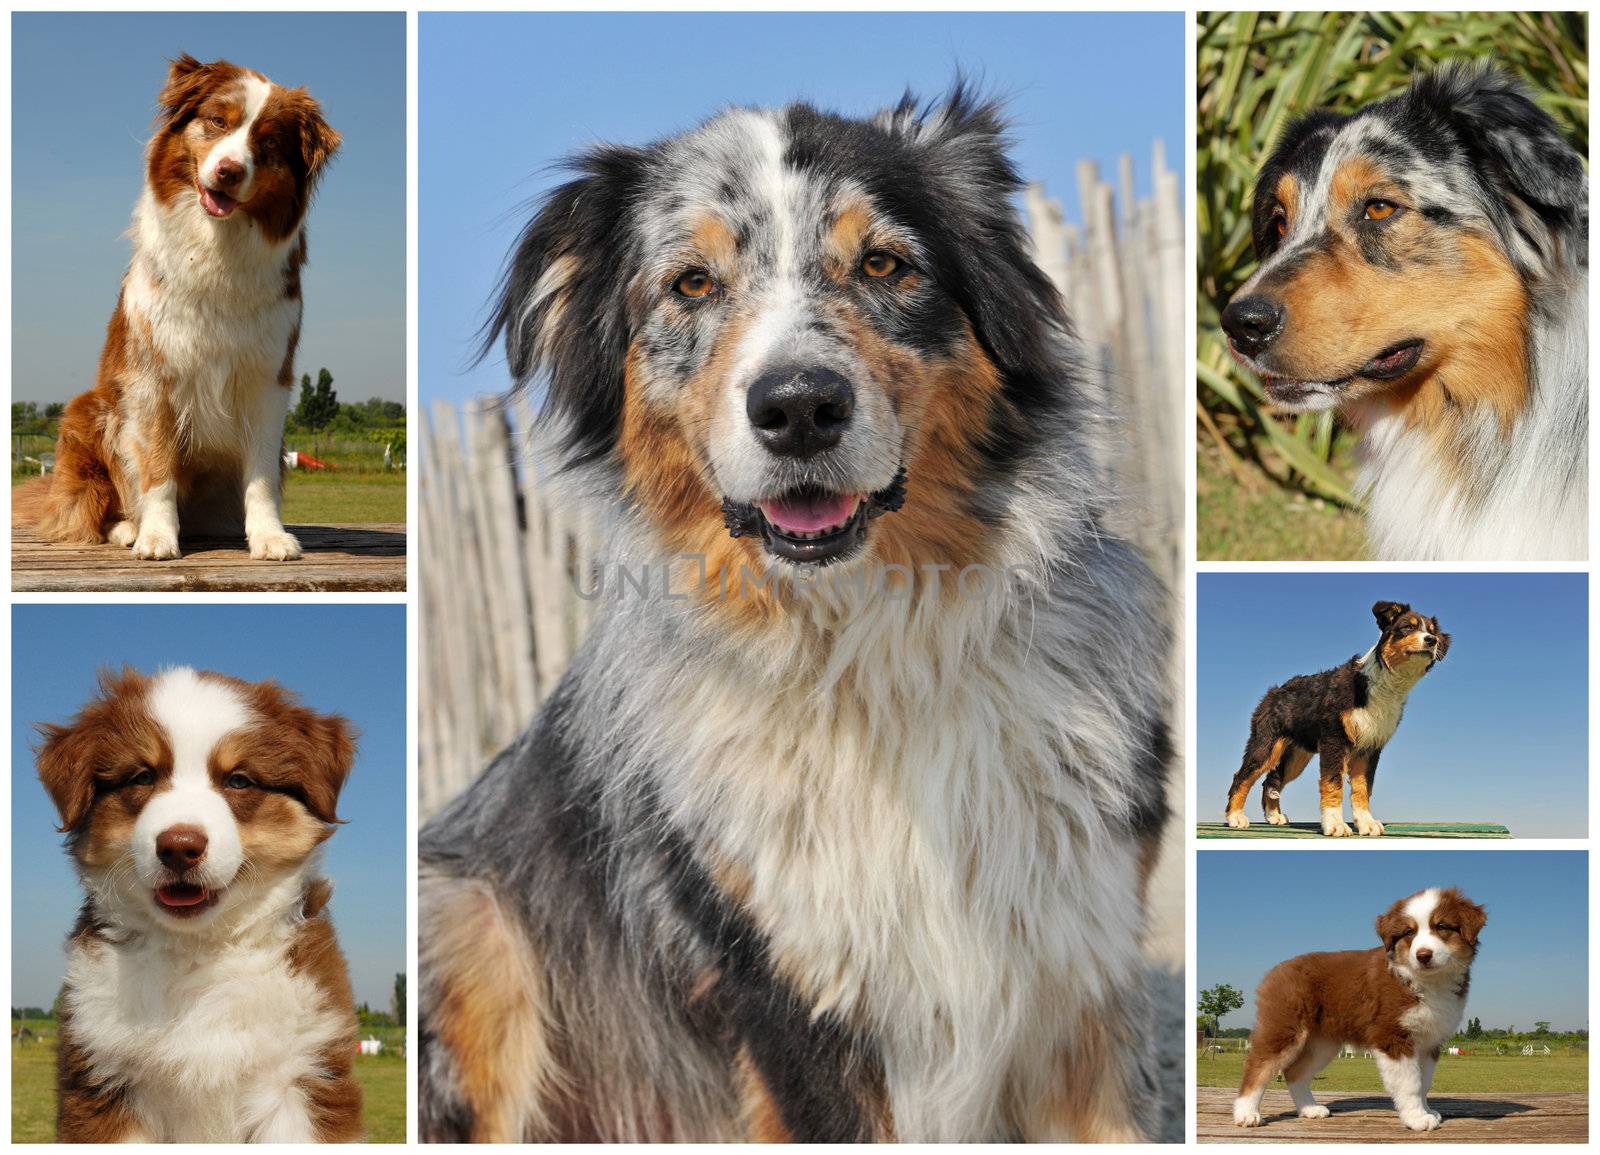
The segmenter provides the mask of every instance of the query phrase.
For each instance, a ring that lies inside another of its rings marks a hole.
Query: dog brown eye
[[[235,772],[228,776],[224,784],[228,789],[239,790],[251,789],[254,785],[254,781],[244,774]]]
[[[1364,216],[1366,220],[1380,221],[1388,218],[1396,212],[1397,206],[1390,202],[1379,200],[1374,200],[1366,203]]]
[[[715,286],[715,282],[709,273],[704,270],[691,270],[681,275],[674,284],[674,291],[683,297],[691,299],[701,299],[710,294]]]
[[[899,260],[891,254],[883,251],[874,251],[866,254],[861,264],[862,271],[869,277],[880,279],[892,275],[900,266]]]
[[[226,124],[225,119],[220,116],[212,116],[209,119],[212,126],[218,129],[224,128]]]
[[[128,785],[144,787],[155,785],[156,780],[156,775],[155,771],[147,768],[136,774],[127,780]]]

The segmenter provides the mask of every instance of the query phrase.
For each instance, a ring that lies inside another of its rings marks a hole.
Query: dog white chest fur
[[[1367,679],[1367,703],[1348,712],[1346,720],[1347,733],[1358,750],[1381,749],[1392,737],[1401,722],[1407,697],[1430,665],[1430,656],[1421,653],[1408,656],[1395,669],[1386,668],[1378,659],[1376,646],[1362,658],[1361,670]]]
[[[190,938],[138,934],[123,942],[75,944],[69,955],[66,994],[76,1036],[97,1080],[128,1087],[128,1102],[152,1142],[315,1141],[316,1135],[296,1082],[318,1072],[320,1053],[348,1027],[308,978],[292,973],[286,961],[293,925],[282,919],[225,945],[201,950]]]
[[[879,1040],[898,1139],[962,1141],[1005,1133],[1019,1105],[1042,1101],[1060,1070],[1060,1049],[1108,994],[1140,983],[1142,928],[1135,839],[1105,826],[1101,801],[1124,791],[1133,755],[1117,709],[1066,664],[1028,660],[1060,647],[1042,613],[1031,637],[992,633],[988,605],[923,616],[881,599],[854,609],[849,628],[836,638],[826,674],[800,689],[785,680],[786,657],[772,653],[765,678],[746,663],[707,662],[659,697],[650,725],[669,735],[691,773],[667,782],[669,809],[750,879],[746,904],[770,939],[775,964],[820,1011],[867,1023]]]

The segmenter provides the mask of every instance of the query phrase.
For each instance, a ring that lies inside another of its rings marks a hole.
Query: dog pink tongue
[[[786,533],[813,533],[846,523],[854,513],[859,499],[853,495],[819,495],[814,497],[785,498],[761,503],[762,512],[774,526]]]
[[[206,891],[201,887],[183,884],[160,887],[156,893],[161,902],[166,905],[179,907],[196,905],[206,900]]]
[[[199,188],[202,205],[207,213],[215,217],[225,217],[231,213],[236,203],[230,196],[217,190],[213,190],[201,184]]]

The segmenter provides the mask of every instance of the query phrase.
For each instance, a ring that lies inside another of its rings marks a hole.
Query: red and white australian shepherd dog
[[[1398,901],[1376,921],[1376,929],[1383,946],[1367,950],[1311,953],[1292,958],[1269,971],[1258,988],[1256,1021],[1233,1114],[1238,1127],[1260,1127],[1262,1094],[1275,1076],[1283,1074],[1299,1117],[1327,1118],[1330,1109],[1316,1102],[1311,1090],[1312,1079],[1348,1044],[1370,1049],[1403,1125],[1414,1132],[1438,1129],[1443,1117],[1428,1106],[1427,1098],[1442,1044],[1455,1033],[1464,1010],[1479,935],[1486,921],[1485,911],[1454,888],[1429,888]]]
[[[351,1073],[357,1027],[348,975],[326,908],[332,886],[320,875],[320,847],[334,830],[336,801],[355,754],[350,727],[343,718],[314,713],[278,686],[178,667],[148,677],[130,670],[102,673],[99,692],[67,725],[41,725],[38,773],[56,805],[87,897],[69,943],[59,1042],[57,1139],[66,1142],[352,1141],[361,1138],[361,1092]]]
[[[258,73],[221,60],[204,64],[184,54],[172,63],[147,151],[146,180],[131,225],[133,256],[108,328],[94,388],[71,401],[61,422],[55,474],[20,492],[14,518],[56,541],[129,545],[136,559],[178,558],[180,533],[245,534],[253,558],[283,560],[300,557],[302,547],[280,522],[281,448],[302,314],[300,272],[307,254],[304,220],[317,180],[341,141],[306,90],[282,88]]]

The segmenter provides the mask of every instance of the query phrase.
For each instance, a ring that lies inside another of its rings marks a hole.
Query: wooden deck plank
[[[26,529],[12,528],[12,585],[15,592],[193,592],[198,591],[403,592],[406,580],[406,526],[402,524],[322,526],[294,525],[286,527],[300,539],[305,555],[293,563],[251,560],[242,540],[186,539],[182,542],[183,558],[168,562],[134,562],[127,549],[107,544],[84,546],[46,542]]]
[[[1330,1108],[1330,1117],[1317,1120],[1298,1119],[1292,1101],[1286,1090],[1269,1090],[1262,1101],[1263,1127],[1241,1128],[1233,1125],[1231,1111],[1235,1092],[1228,1088],[1204,1087],[1197,1090],[1197,1140],[1203,1143],[1270,1143],[1281,1142],[1368,1143],[1434,1142],[1525,1143],[1586,1143],[1588,1136],[1588,1095],[1583,1093],[1430,1094],[1429,1105],[1445,1119],[1441,1127],[1433,1132],[1410,1132],[1399,1123],[1391,1101],[1385,1095],[1362,1092],[1316,1092],[1317,1100]]]
[[[1513,837],[1507,826],[1501,824],[1482,822],[1400,822],[1385,822],[1384,838],[1400,837],[1442,839],[1507,839]],[[1239,831],[1219,822],[1197,823],[1197,837],[1202,838],[1230,839],[1249,838],[1323,838],[1320,824],[1307,822],[1292,823],[1282,826],[1275,826],[1254,819],[1248,828]],[[1328,839],[1329,843],[1346,842],[1361,845],[1368,840],[1358,837],[1347,839]]]

